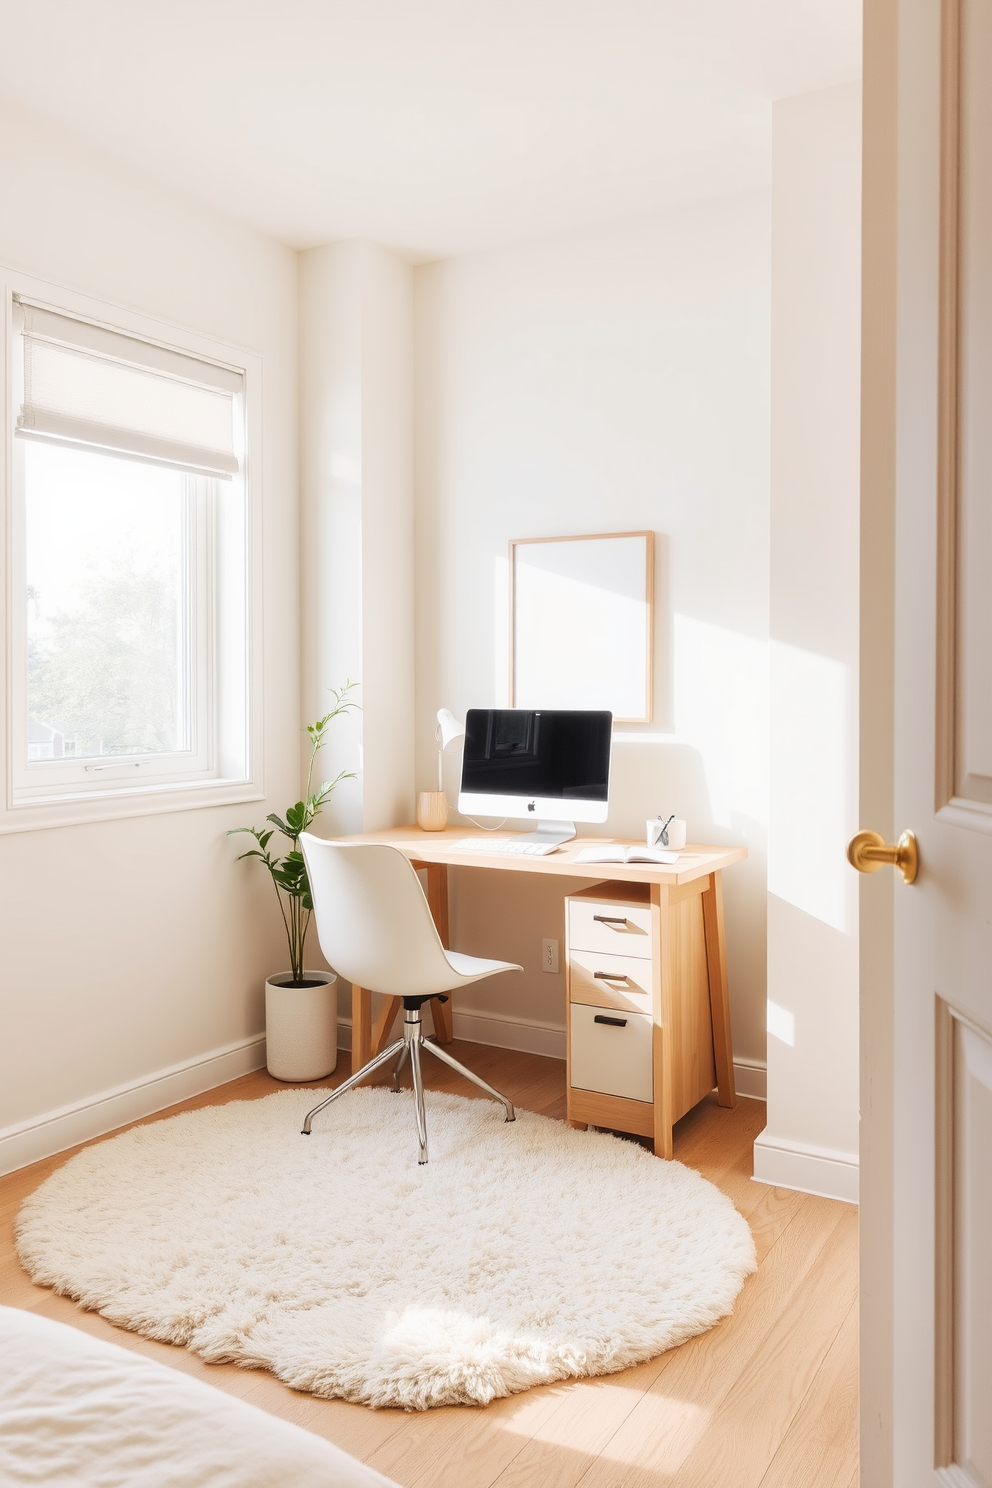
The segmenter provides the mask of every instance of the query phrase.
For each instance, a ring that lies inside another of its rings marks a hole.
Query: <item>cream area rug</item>
[[[418,1167],[411,1093],[372,1088],[354,1091],[317,1118],[311,1138],[299,1135],[303,1116],[323,1093],[293,1089],[257,1100],[201,1109],[135,1128],[74,1155],[24,1203],[17,1220],[18,1255],[31,1276],[131,1331],[188,1347],[207,1360],[267,1369],[298,1390],[380,1406],[419,1409],[455,1403],[484,1403],[541,1383],[612,1372],[649,1358],[710,1327],[729,1312],[756,1259],[749,1227],[727,1198],[690,1168],[656,1158],[632,1143],[525,1112],[509,1125],[493,1102],[427,1092],[430,1164]]]

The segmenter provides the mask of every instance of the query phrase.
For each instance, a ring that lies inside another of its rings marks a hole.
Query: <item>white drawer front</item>
[[[569,1001],[599,1006],[603,1005],[650,1015],[652,1010],[651,995],[651,980],[652,962],[641,958],[572,949],[569,953]]]
[[[567,938],[569,948],[651,959],[651,905],[628,905],[607,900],[600,901],[573,898],[568,900],[568,923]]]
[[[652,1019],[644,1014],[623,1012],[617,1009],[574,1003],[569,1007],[570,1035],[571,1085],[577,1088],[651,1103],[653,1096]]]

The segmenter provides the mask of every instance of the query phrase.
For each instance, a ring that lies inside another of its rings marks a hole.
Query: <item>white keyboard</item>
[[[503,855],[545,856],[558,850],[557,844],[518,840],[511,838],[494,839],[490,838],[469,838],[461,841],[458,845],[458,850]]]

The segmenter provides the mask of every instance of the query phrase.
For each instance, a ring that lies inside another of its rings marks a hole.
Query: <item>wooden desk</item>
[[[735,1106],[722,895],[721,871],[748,856],[745,847],[687,846],[672,867],[578,863],[575,859],[584,846],[602,846],[608,839],[575,839],[554,853],[540,858],[459,851],[460,840],[480,835],[476,828],[453,827],[431,834],[411,826],[351,837],[347,841],[391,844],[403,852],[416,867],[427,870],[427,896],[443,945],[449,944],[447,876],[448,866],[556,876],[608,884],[614,896],[626,886],[647,886],[636,891],[650,905],[652,1009],[654,1025],[654,1100],[641,1124],[622,1127],[652,1136],[658,1156],[672,1156],[672,1125],[690,1106],[680,1102],[675,1033],[687,1021],[685,1006],[693,978],[702,978],[708,993],[707,1031],[712,1040],[712,1062],[721,1106]],[[352,1063],[357,1069],[385,1047],[401,999],[384,997],[373,1025],[371,992],[354,986],[352,997]],[[437,1038],[444,1043],[452,1038],[451,1003],[432,1003]],[[590,1105],[583,1121],[568,1113],[574,1126],[609,1112],[609,1097]],[[688,1061],[698,1063],[700,1052],[708,1069],[709,1051],[688,1048]],[[512,837],[519,834],[502,831],[493,837]]]

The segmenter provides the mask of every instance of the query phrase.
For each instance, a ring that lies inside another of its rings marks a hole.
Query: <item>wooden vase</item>
[[[448,812],[446,797],[443,792],[421,792],[418,796],[416,817],[418,825],[423,831],[442,831],[447,823]]]

